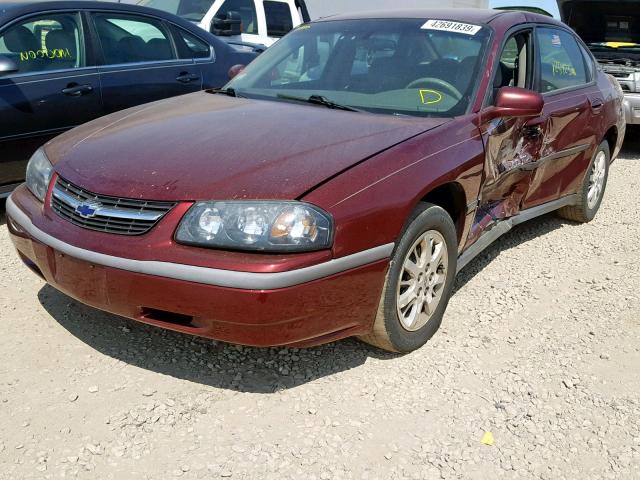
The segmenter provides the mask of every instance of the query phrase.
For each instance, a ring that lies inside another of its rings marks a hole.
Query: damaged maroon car
[[[154,325],[225,341],[257,346],[309,346],[352,336],[391,351],[408,352],[421,346],[439,329],[457,272],[486,247],[517,224],[553,211],[576,222],[592,221],[602,202],[610,164],[619,152],[625,132],[621,88],[598,67],[591,53],[568,27],[549,18],[529,13],[470,10],[424,11],[333,17],[301,26],[274,45],[221,90],[198,93],[113,114],[66,133],[41,148],[29,163],[26,184],[15,191],[7,202],[8,224],[13,242],[25,263],[54,287],[93,307]]]

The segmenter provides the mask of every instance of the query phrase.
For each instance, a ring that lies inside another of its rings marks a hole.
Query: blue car
[[[247,65],[259,52],[240,51],[188,21],[158,10],[125,4],[69,1],[22,4],[0,4],[0,199],[25,179],[26,162],[38,147],[60,133],[101,116],[130,107],[165,98],[222,86],[229,80],[229,69],[235,65]]]

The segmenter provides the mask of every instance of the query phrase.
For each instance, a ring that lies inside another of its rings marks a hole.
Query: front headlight
[[[300,202],[260,201],[220,201],[218,202],[200,202],[191,207],[180,223],[176,235],[176,242],[192,245],[228,249],[277,252],[308,251],[324,249],[331,247],[333,223],[330,215],[317,207]]]
[[[40,201],[44,201],[53,172],[53,168],[42,148],[39,148],[32,156],[27,166],[26,175],[26,184],[28,188]]]

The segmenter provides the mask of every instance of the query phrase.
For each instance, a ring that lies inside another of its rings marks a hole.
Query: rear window
[[[264,7],[267,25],[267,32],[268,36],[277,37],[281,37],[285,35],[293,29],[293,21],[289,5],[286,3],[274,1],[264,1]]]

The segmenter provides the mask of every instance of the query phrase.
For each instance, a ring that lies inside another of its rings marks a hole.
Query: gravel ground
[[[21,266],[9,243],[2,212],[0,234],[0,478],[163,479],[169,478],[296,479],[434,479],[443,478],[640,479],[640,175],[640,130],[631,130],[624,154],[613,166],[603,207],[593,224],[575,225],[550,215],[518,227],[473,262],[460,276],[440,333],[422,350],[403,356],[382,353],[351,339],[315,349],[252,349],[216,343],[145,326],[88,308],[55,291]]]

